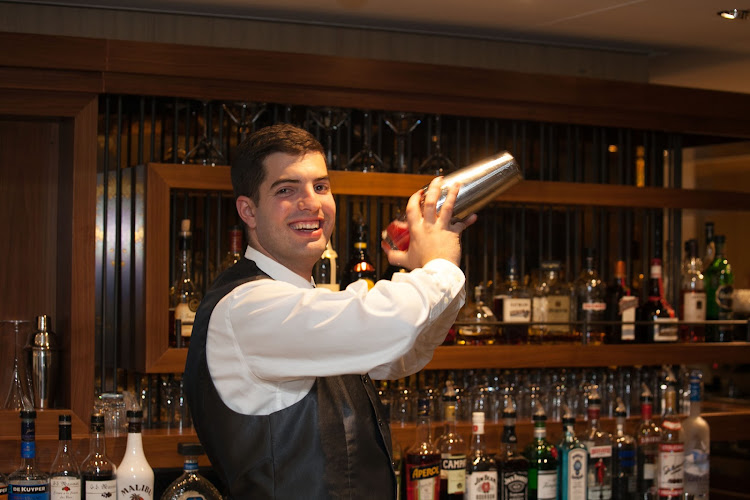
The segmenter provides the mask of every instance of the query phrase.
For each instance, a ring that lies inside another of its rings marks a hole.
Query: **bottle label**
[[[438,498],[439,487],[440,467],[439,463],[433,463],[422,465],[413,465],[407,464],[406,469],[406,476],[407,484],[406,488],[407,496],[407,500],[434,500]]]
[[[566,324],[570,322],[570,296],[554,295],[550,296],[546,297],[547,309],[547,316],[546,321],[553,324],[549,328],[554,331],[569,331],[569,326]]]
[[[7,499],[8,491],[8,486],[0,483],[0,500],[5,500]]]
[[[174,318],[181,321],[181,337],[191,337],[193,325],[196,313],[187,303],[178,303],[175,308]]]
[[[684,467],[685,463],[684,446],[682,443],[660,443],[659,448],[659,457],[658,462],[659,466],[657,482],[659,495],[673,497],[682,495],[684,487]]]
[[[531,298],[506,298],[503,302],[503,321],[511,323],[528,323],[531,319]]]
[[[504,472],[501,474],[502,490],[501,498],[504,500],[527,500],[528,496],[528,473],[526,470],[520,471]]]
[[[440,468],[440,479],[447,481],[447,490],[448,494],[462,493],[465,491],[466,467],[467,460],[465,455],[442,454]]]
[[[693,493],[697,499],[702,495],[707,499],[709,491],[710,458],[708,449],[694,449],[685,454],[685,472],[684,476],[685,484],[685,490],[689,493]]]
[[[555,500],[557,497],[557,484],[558,478],[556,470],[539,470],[537,474],[537,500]]]
[[[582,302],[582,310],[588,312],[593,312],[600,313],[606,311],[606,302]]]
[[[623,296],[619,301],[618,307],[622,323],[631,323],[635,321],[637,305],[638,305],[638,301],[637,297],[631,296]],[[635,341],[635,324],[623,324],[621,327],[621,341]]]
[[[129,500],[152,500],[153,496],[153,485],[136,483],[134,484],[127,484],[118,486],[118,499]]]
[[[185,492],[174,498],[174,500],[206,500],[206,497],[199,493],[191,490]]]
[[[498,484],[497,486],[498,477],[496,469],[489,471],[480,471],[471,473],[466,475],[466,496],[467,500],[498,500]]]
[[[718,304],[720,313],[729,313],[732,311],[733,301],[732,297],[733,291],[733,285],[720,285],[716,291],[716,303]]]
[[[543,297],[533,297],[532,302],[532,320],[536,323],[540,323],[547,322],[547,299]]]
[[[49,486],[48,482],[43,484],[31,485],[26,485],[10,484],[8,489],[9,497],[18,500],[45,500],[49,499]]]
[[[576,448],[568,451],[567,464],[567,470],[562,472],[566,474],[567,484],[567,500],[585,500],[587,489],[587,453],[585,449],[581,448]]]
[[[81,480],[78,478],[66,476],[60,476],[56,477],[50,478],[50,500],[80,500],[81,496]]]
[[[704,321],[706,318],[706,294],[702,292],[697,292],[695,293],[685,293],[683,297],[684,311],[684,321]]]
[[[678,339],[678,333],[677,318],[655,318],[653,328],[654,335],[653,342],[676,342]]]
[[[84,500],[101,500],[112,499],[116,497],[117,491],[116,479],[111,480],[100,481],[90,480],[85,481],[85,496]]]
[[[589,449],[589,454],[590,458],[594,459],[603,458],[608,458],[612,456],[612,449],[611,445],[605,445],[601,446],[592,446],[588,447]]]

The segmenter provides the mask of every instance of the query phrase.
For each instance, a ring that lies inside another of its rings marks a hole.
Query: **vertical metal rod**
[[[203,295],[207,291],[210,284],[210,261],[211,239],[210,235],[211,225],[210,227],[211,213],[210,215],[212,193],[206,193],[203,202],[204,213],[203,222],[204,226],[203,231],[204,246],[203,267],[202,271],[203,275]]]
[[[174,101],[173,122],[172,145],[172,163],[179,163],[178,155],[179,145],[179,137],[178,133],[179,129],[179,98],[175,98]]]
[[[216,237],[215,239],[216,243],[215,266],[217,276],[222,271],[221,267],[223,254],[222,249],[223,235],[227,232],[223,226],[223,203],[224,197],[221,192],[218,192],[216,198]],[[244,255],[244,249],[241,254]]]
[[[225,164],[229,164],[229,148],[224,149],[224,132],[225,124],[224,107],[218,102],[218,131],[217,144],[219,144],[219,152],[223,155]]]
[[[121,294],[120,290],[122,253],[121,243],[122,231],[122,176],[121,153],[122,147],[121,140],[122,132],[123,110],[122,96],[118,96],[117,107],[117,129],[118,133],[116,146],[117,154],[117,158],[115,163],[116,173],[116,217],[114,260],[114,312],[113,317],[112,354],[113,370],[111,391],[116,392],[118,387],[117,372],[118,342],[120,323],[120,310]]]
[[[137,157],[136,164],[140,165],[144,163],[144,149],[143,151],[145,140],[145,98],[140,96],[139,101],[139,123],[138,130],[137,153]],[[132,164],[128,164],[129,167]]]
[[[157,126],[156,121],[156,98],[152,97],[150,100],[150,139],[149,158],[149,162],[155,162],[156,142],[156,130]]]
[[[107,287],[108,267],[108,253],[107,248],[108,236],[108,205],[110,154],[109,147],[111,111],[110,108],[110,97],[105,95],[104,102],[105,113],[104,120],[104,146],[102,180],[102,231],[103,237],[102,242],[101,265],[101,307],[100,311],[101,323],[98,334],[100,342],[99,345],[100,367],[99,393],[105,392],[105,374],[104,370],[106,357],[105,341],[108,318],[108,291]]]

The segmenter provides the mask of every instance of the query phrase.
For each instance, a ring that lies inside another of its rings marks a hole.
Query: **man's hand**
[[[440,258],[448,260],[459,266],[461,257],[460,238],[461,232],[476,221],[477,215],[473,214],[459,222],[451,223],[455,202],[459,189],[459,185],[451,185],[438,215],[436,205],[441,193],[442,177],[436,177],[430,184],[424,198],[424,203],[421,207],[421,190],[413,194],[410,198],[406,208],[406,221],[410,234],[409,248],[405,251],[394,250],[382,241],[381,245],[391,264],[411,269],[422,267],[429,261]]]

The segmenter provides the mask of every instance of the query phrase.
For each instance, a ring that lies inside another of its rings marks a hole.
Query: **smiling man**
[[[411,240],[408,251],[385,250],[390,262],[412,270],[378,282],[370,291],[364,281],[355,282],[340,292],[315,287],[311,272],[332,234],[336,209],[321,144],[306,131],[289,125],[275,125],[257,131],[238,147],[231,173],[238,214],[245,224],[248,243],[244,258],[219,276],[202,301],[195,320],[185,372],[186,391],[198,437],[231,498],[382,499],[395,498],[396,486],[392,465],[390,431],[372,379],[394,379],[413,374],[425,366],[451,326],[464,300],[464,276],[460,269],[460,232],[476,220],[475,214],[462,222],[450,223],[458,187],[451,190],[438,215],[436,205],[440,192],[438,181],[431,184],[420,209],[420,192],[411,196],[406,211]]]

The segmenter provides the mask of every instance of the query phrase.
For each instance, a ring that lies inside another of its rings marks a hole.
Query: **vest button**
[[[369,379],[368,375],[363,375],[362,378],[363,382],[367,383],[369,380]]]

